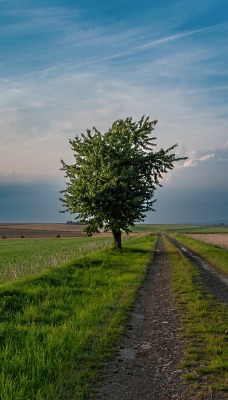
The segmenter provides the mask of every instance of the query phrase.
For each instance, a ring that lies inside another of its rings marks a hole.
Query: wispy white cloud
[[[74,48],[75,52],[82,47],[91,49],[92,47],[97,50],[97,56],[88,56],[87,52],[84,57],[81,58],[77,56],[72,58],[72,48],[66,56],[72,60],[61,63],[57,63],[46,68],[34,70],[22,76],[23,79],[39,75],[46,76],[68,68],[77,68],[81,70],[86,67],[97,65],[101,65],[105,62],[123,58],[149,50],[154,47],[158,47],[164,44],[178,41],[186,37],[201,34],[207,33],[224,28],[224,24],[217,24],[198,29],[180,32],[164,36],[161,33],[159,38],[150,39],[150,35],[146,35],[136,30],[132,30],[119,34],[118,32],[110,33],[91,29],[90,32],[81,30],[71,33],[71,41],[68,45]],[[66,46],[67,42],[65,41],[68,39],[61,38],[61,46]],[[198,53],[198,60],[202,55],[202,48]],[[118,52],[118,47],[122,47],[125,49]],[[110,53],[110,47],[114,50]],[[186,61],[187,51],[184,58]],[[123,37],[127,38],[123,41]],[[75,47],[75,43],[77,43],[77,47]],[[141,42],[140,44],[135,44]]]
[[[213,154],[208,154],[204,156],[199,158],[199,161],[207,161],[207,160],[215,157],[215,156],[214,152]]]
[[[213,158],[215,158],[215,153],[206,154],[202,156],[199,155],[206,152],[201,150],[196,151],[196,150],[190,153],[189,159],[186,160],[183,164],[178,167],[181,168],[186,168],[193,167],[197,166],[199,162],[204,162],[209,160]]]
[[[197,160],[193,159],[188,159],[190,160],[185,161],[183,165],[183,168],[187,168],[196,166],[197,164]]]
[[[22,5],[18,7],[13,8],[11,7],[1,10],[2,15],[9,20],[8,25],[0,26],[0,36],[12,35],[34,31],[43,28],[47,28],[50,33],[53,29],[64,30],[69,29],[74,20],[78,16],[79,12],[77,10],[59,6],[52,7],[50,6],[46,7],[32,6],[27,7]],[[78,19],[78,24],[80,21]]]

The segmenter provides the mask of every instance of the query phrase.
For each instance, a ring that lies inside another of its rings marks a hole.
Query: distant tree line
[[[69,224],[73,225],[71,224],[76,225],[83,225],[78,221],[72,221],[70,220],[65,223]]]

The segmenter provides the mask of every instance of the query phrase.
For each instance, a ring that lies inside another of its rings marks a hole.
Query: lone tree
[[[80,137],[76,136],[74,140],[69,140],[75,159],[75,164],[68,165],[61,159],[62,169],[69,180],[66,189],[62,191],[64,197],[60,199],[64,204],[65,210],[78,215],[74,218],[87,225],[85,231],[88,236],[98,232],[102,227],[106,231],[111,230],[114,238],[114,248],[122,249],[121,234],[124,230],[128,234],[131,226],[145,218],[145,213],[153,209],[155,191],[157,186],[161,186],[159,182],[163,174],[174,168],[174,163],[184,158],[176,158],[175,154],[169,153],[177,146],[176,144],[166,150],[162,148],[158,151],[154,151],[156,137],[150,137],[157,121],[151,121],[143,116],[138,122],[133,122],[131,117],[115,121],[109,130],[103,135],[94,127],[93,133],[89,130]]]

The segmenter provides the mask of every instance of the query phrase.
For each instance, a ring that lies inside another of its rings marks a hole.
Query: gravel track
[[[182,357],[183,345],[179,335],[180,325],[173,299],[171,287],[171,271],[167,255],[163,247],[163,241],[160,236],[157,241],[154,260],[149,267],[131,316],[128,321],[125,334],[118,346],[115,357],[106,367],[99,385],[90,396],[89,399],[122,400],[139,400],[143,399],[158,400],[167,400],[172,399],[183,400],[194,399],[193,394],[190,394],[189,389],[184,383],[181,377],[183,371],[178,367]]]

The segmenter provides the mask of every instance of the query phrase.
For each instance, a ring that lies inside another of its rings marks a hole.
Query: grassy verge
[[[47,268],[56,266],[78,256],[110,246],[111,239],[105,238],[62,238],[58,239],[36,239],[4,240],[0,241],[0,284],[6,282],[28,275],[33,275]]]
[[[147,264],[156,238],[149,236],[130,240],[125,243],[123,252],[115,253],[110,250],[105,250],[86,255],[76,260],[26,279],[20,279],[4,285],[0,289],[0,358],[1,372],[0,379],[0,388],[1,398],[5,400],[53,400],[84,399],[97,376],[104,361],[110,353],[114,342],[122,332],[123,325],[144,275]]]
[[[202,283],[198,270],[191,264],[181,252],[165,238],[165,245],[168,252],[173,270],[173,285],[177,307],[180,315],[182,327],[182,333],[185,340],[185,351],[181,367],[185,370],[184,376],[186,380],[192,383],[197,390],[199,398],[204,399],[216,398],[217,399],[223,399],[227,398],[228,392],[228,386],[227,382],[228,374],[227,320],[228,314],[227,307],[205,292]]]
[[[181,243],[200,256],[206,261],[211,264],[216,268],[228,274],[228,270],[227,255],[228,254],[227,250],[200,241],[184,235],[175,235],[174,238],[176,239]]]

